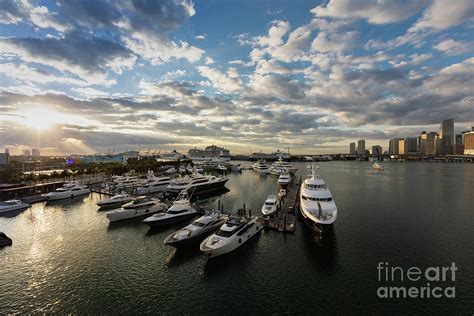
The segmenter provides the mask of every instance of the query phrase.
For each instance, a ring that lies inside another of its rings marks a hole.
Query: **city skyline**
[[[473,120],[474,68],[472,29],[473,3],[467,0],[452,2],[443,0],[400,2],[349,1],[196,2],[178,0],[149,2],[142,0],[110,2],[28,0],[2,2],[0,16],[0,153],[7,147],[13,156],[31,148],[38,148],[42,155],[77,154],[150,148],[164,151],[181,150],[215,144],[224,146],[236,154],[290,149],[293,154],[347,153],[349,143],[364,138],[366,150],[377,144],[385,150],[391,138],[419,135],[422,130],[439,132],[439,122],[447,118],[455,119],[455,134],[470,128]]]

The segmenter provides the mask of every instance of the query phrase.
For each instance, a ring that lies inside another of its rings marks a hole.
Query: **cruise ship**
[[[303,219],[308,226],[314,230],[319,231],[319,227],[333,224],[337,218],[337,207],[330,191],[323,180],[316,173],[316,169],[320,168],[318,167],[311,166],[312,174],[306,179],[305,179],[301,185],[300,194],[300,211]]]
[[[206,147],[203,151],[203,149],[193,148],[189,150],[187,154],[187,158],[191,159],[194,161],[219,160],[218,161],[231,161],[230,150],[214,145]]]

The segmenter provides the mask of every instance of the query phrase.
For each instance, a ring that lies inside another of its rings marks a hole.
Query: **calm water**
[[[180,226],[153,232],[138,219],[110,226],[103,211],[97,211],[98,194],[83,199],[49,205],[36,204],[29,210],[10,218],[0,217],[0,229],[14,240],[13,246],[0,249],[0,313],[158,313],[217,313],[350,312],[429,312],[472,313],[474,309],[474,164],[387,163],[384,172],[373,172],[369,162],[322,162],[320,173],[330,187],[339,209],[339,216],[332,233],[322,239],[316,238],[299,222],[294,235],[264,230],[258,237],[229,255],[209,261],[197,249],[175,252],[174,248],[163,246],[163,239]],[[453,260],[458,267],[456,282],[456,299],[379,299],[375,293],[380,284],[377,280],[377,263],[382,261],[405,267],[416,266],[421,267],[450,265]],[[243,203],[257,214],[268,194],[276,191],[276,176],[261,177],[249,170],[241,174],[230,174],[227,186],[230,192],[206,202],[216,206],[219,199],[227,210],[242,207]],[[295,163],[300,169],[299,174],[306,175],[305,164]]]

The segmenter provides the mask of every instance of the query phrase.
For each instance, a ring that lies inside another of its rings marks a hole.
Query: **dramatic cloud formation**
[[[0,151],[7,146],[14,154],[27,147],[39,147],[48,153],[85,153],[97,151],[149,148],[186,150],[191,147],[217,143],[230,148],[233,152],[268,151],[289,146],[294,153],[347,152],[347,143],[365,137],[368,145],[380,144],[386,149],[388,138],[396,136],[415,136],[422,130],[436,130],[441,120],[454,117],[457,131],[467,128],[474,119],[474,39],[472,35],[474,12],[474,4],[471,0],[363,1],[338,0],[276,4],[257,1],[244,6],[227,2],[198,3],[187,0],[56,0],[0,1]]]

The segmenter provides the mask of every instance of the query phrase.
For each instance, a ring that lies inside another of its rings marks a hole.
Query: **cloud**
[[[435,49],[443,52],[450,56],[457,55],[465,54],[473,51],[474,43],[474,42],[464,41],[457,41],[452,39],[448,39],[441,42],[434,46]]]
[[[197,40],[202,40],[206,39],[206,35],[199,35],[195,37]]]
[[[201,66],[197,68],[199,72],[202,76],[207,78],[211,83],[213,87],[223,92],[228,93],[234,93],[238,92],[241,88],[241,82],[238,74],[236,69],[231,67],[226,74],[217,69],[205,66]]]
[[[325,32],[319,32],[317,36],[313,41],[311,45],[312,50],[316,52],[324,52],[322,53],[331,52],[339,52],[347,50],[353,46],[355,40],[358,35],[358,32],[353,31],[342,34],[337,34],[329,35]]]
[[[410,32],[416,32],[423,29],[431,28],[439,30],[455,26],[469,20],[472,20],[474,16],[474,2],[470,0],[459,0],[455,1],[445,0],[433,0],[432,4],[428,8],[423,14],[423,16],[410,28]]]
[[[251,76],[248,87],[252,89],[252,93],[251,96],[264,97],[279,97],[285,99],[301,99],[305,97],[305,93],[302,85],[299,81],[295,80],[288,76],[282,75],[271,74],[263,75],[255,74]]]
[[[208,65],[215,63],[215,61],[210,57],[206,57],[204,62],[207,66]]]
[[[358,1],[344,0],[331,0],[325,5],[317,6],[310,11],[318,17],[326,17],[348,19],[364,19],[373,24],[384,24],[402,21],[414,15],[419,11],[427,4],[427,0],[413,0],[391,1],[365,0]]]

